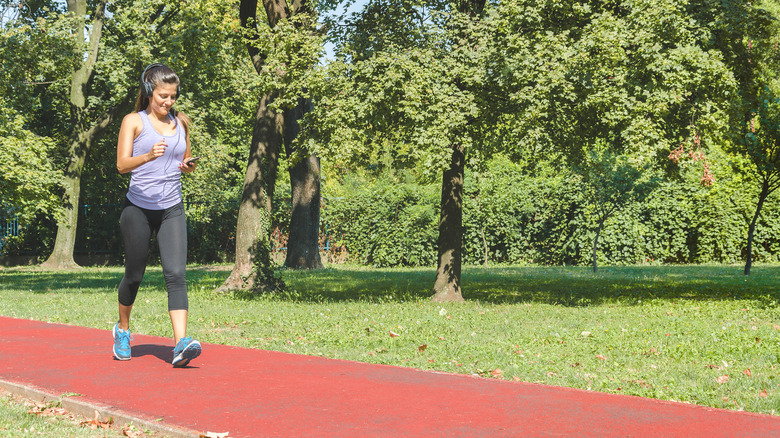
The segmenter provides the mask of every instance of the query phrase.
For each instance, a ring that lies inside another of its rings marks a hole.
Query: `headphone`
[[[164,65],[159,63],[152,63],[145,68],[142,73],[141,78],[141,88],[142,96],[146,98],[153,96],[154,84],[150,81],[145,80],[147,72],[152,69],[160,67],[164,67]],[[180,85],[177,85],[176,99],[181,95],[180,89]]]

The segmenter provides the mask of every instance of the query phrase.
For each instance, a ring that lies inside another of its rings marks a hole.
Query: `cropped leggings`
[[[169,310],[188,310],[188,300],[185,274],[187,251],[186,220],[182,203],[163,210],[150,210],[138,207],[125,198],[120,220],[120,228],[125,250],[125,273],[120,283],[118,293],[119,303],[125,306],[131,306],[135,301],[139,287],[144,275],[152,233],[156,231],[161,262],[167,289]]]

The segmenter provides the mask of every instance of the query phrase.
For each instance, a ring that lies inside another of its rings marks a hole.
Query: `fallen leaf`
[[[517,376],[513,376],[513,380],[517,382],[523,381],[522,380],[521,378]]]
[[[741,373],[749,377],[753,376],[752,375],[752,373],[750,369],[746,369]]]
[[[105,420],[101,420],[99,413],[96,409],[95,411],[95,415],[94,419],[87,421],[82,422],[81,426],[85,427],[89,427],[94,430],[99,428],[106,429],[110,428],[113,423],[113,418],[111,417]]]
[[[200,435],[200,438],[229,438],[229,432],[218,433],[216,432],[206,432],[206,434]]]
[[[593,334],[591,332],[587,331],[583,331],[581,334],[582,337],[589,337]]]
[[[130,438],[141,438],[145,436],[144,432],[139,430],[136,430],[130,427],[126,427],[122,429],[122,435],[123,435]]]
[[[392,337],[396,337],[400,336],[400,335],[392,331],[388,331],[388,332],[391,338]]]
[[[602,360],[606,360],[606,356],[605,358],[604,356],[600,354],[595,356],[596,358]]]
[[[710,364],[706,365],[707,368],[712,369],[720,369],[720,367],[716,365],[712,364]]]
[[[494,369],[491,373],[492,376],[497,378],[502,376],[503,375],[503,371],[502,370],[497,368],[498,369]]]
[[[640,386],[644,388],[652,388],[652,384],[650,384],[643,380],[635,380],[631,382],[637,384]]]
[[[725,383],[729,381],[729,376],[727,375],[722,375],[716,379],[717,383],[721,384]]]
[[[767,390],[763,390],[759,393],[759,397],[763,398],[767,398],[768,396]]]
[[[418,351],[420,352],[424,352],[427,348],[427,344],[423,344],[423,345],[418,346]]]

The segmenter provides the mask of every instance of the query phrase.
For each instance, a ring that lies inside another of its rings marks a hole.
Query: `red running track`
[[[203,344],[203,354],[186,368],[175,369],[170,366],[172,340],[135,334],[131,361],[112,360],[112,331],[0,317],[0,381],[4,386],[78,401],[103,413],[151,425],[165,425],[173,435],[185,436],[208,432],[229,432],[230,437],[685,437],[780,437],[780,417],[724,410],[626,396],[377,365],[210,344]]]

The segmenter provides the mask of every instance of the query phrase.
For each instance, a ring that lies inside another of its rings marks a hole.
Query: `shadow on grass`
[[[463,295],[466,300],[497,304],[540,303],[569,306],[584,306],[615,302],[635,304],[643,300],[659,299],[672,300],[721,300],[742,299],[755,301],[758,306],[776,306],[780,296],[780,266],[765,266],[754,268],[753,276],[745,277],[740,266],[651,266],[602,268],[596,275],[587,267],[472,267],[464,267],[462,278]],[[306,302],[361,301],[376,302],[421,301],[431,298],[435,272],[434,268],[416,269],[360,269],[339,268],[316,271],[283,271],[288,290],[278,294],[278,299]]]
[[[72,270],[44,270],[37,267],[26,267],[0,270],[0,289],[19,290],[43,294],[55,291],[64,291],[78,293],[115,293],[123,276],[124,272],[123,267],[95,268],[88,268]],[[189,269],[187,275],[189,283],[198,282],[222,282],[228,274],[203,268],[201,269]],[[157,266],[149,266],[145,273],[142,287],[154,287],[165,288],[165,283],[161,268]]]
[[[741,266],[659,266],[605,267],[595,274],[587,267],[464,267],[462,278],[463,295],[466,300],[497,304],[540,303],[569,306],[584,306],[615,302],[625,305],[653,299],[678,300],[722,300],[741,299],[753,301],[761,307],[777,306],[780,298],[780,266],[755,266],[751,276],[743,276]],[[311,303],[358,301],[375,303],[421,301],[429,299],[435,275],[435,268],[376,269],[349,267],[339,267],[312,271],[282,270],[287,290],[268,297],[269,299]],[[66,290],[81,293],[114,293],[122,277],[122,268],[94,268],[72,271],[47,271],[31,269],[9,269],[0,271],[0,288],[24,290],[37,293]],[[188,285],[209,291],[229,276],[229,271],[217,271],[204,267],[188,268]],[[142,285],[165,288],[160,267],[149,267]],[[251,294],[235,294],[236,299],[255,299]]]

